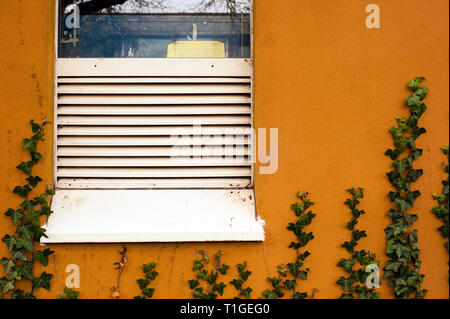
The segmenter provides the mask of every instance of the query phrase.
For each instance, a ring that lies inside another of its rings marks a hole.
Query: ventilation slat
[[[163,126],[158,126],[154,127],[150,126],[143,127],[135,126],[106,126],[102,127],[90,126],[66,126],[58,128],[58,136],[159,136],[182,135],[248,135],[252,134],[252,130],[250,127],[230,126],[203,126],[199,127],[187,126],[179,126],[175,127]]]
[[[250,139],[246,136],[218,136],[204,137],[185,136],[163,137],[157,137],[153,136],[145,137],[140,136],[138,137],[77,137],[73,136],[69,137],[61,136],[57,142],[58,146],[154,146],[177,145],[244,145],[250,144]]]
[[[193,105],[205,104],[209,105],[216,104],[251,104],[251,99],[249,95],[116,95],[118,96],[110,95],[59,95],[57,101],[58,104],[63,105],[93,105],[148,105]]]
[[[205,105],[201,106],[197,105],[189,106],[116,106],[109,105],[105,106],[97,106],[93,105],[91,106],[59,106],[57,112],[61,115],[212,115],[225,114],[229,115],[236,114],[251,114],[251,107],[248,105],[215,105],[211,106]]]
[[[144,59],[135,59],[121,63],[111,60],[84,59],[77,61],[59,59],[57,68],[56,115],[56,184],[58,188],[77,189],[210,188],[246,188],[252,185],[253,130],[252,125],[252,90],[251,61],[217,60],[217,65],[194,59],[188,63],[184,61],[163,59],[158,63]]]
[[[190,168],[175,168],[169,167],[171,168],[59,168],[57,171],[59,177],[76,177],[87,178],[85,177],[124,178],[181,178],[204,177],[243,177],[251,175],[251,167],[226,167],[212,168],[208,167]]]
[[[62,178],[58,179],[58,187],[65,189],[126,189],[167,188],[179,189],[188,188],[190,189],[195,188],[201,189],[212,188],[244,188],[251,185],[251,178],[229,178],[223,177],[221,178],[181,178],[159,179],[119,179],[115,178],[101,179],[86,179]]]
[[[250,116],[246,115],[214,116],[67,116],[59,116],[58,121],[58,125],[146,125],[150,126],[157,125],[236,125],[249,125],[251,121]]]
[[[203,83],[207,84],[216,83],[251,83],[251,78],[249,77],[176,77],[59,77],[56,82],[63,84],[68,83],[70,84],[75,83],[90,84],[88,83],[101,84],[110,84],[108,83],[121,84],[123,83],[128,84],[132,83],[143,84],[159,84],[164,83],[175,84],[182,83],[180,84],[189,83]]]
[[[188,156],[250,156],[249,148],[245,146],[239,147],[216,147],[210,146],[183,148],[185,147],[173,147],[169,146],[167,147],[58,147],[57,156],[73,156],[78,157],[82,156],[93,157],[108,157],[112,156],[137,157],[144,157],[149,156],[158,157],[165,156],[170,157],[175,156],[179,156],[183,157]]]
[[[57,89],[57,94],[100,94],[104,95],[109,94],[155,94],[164,95],[168,94],[172,95],[195,94],[251,94],[251,87],[247,84],[202,84],[198,85],[194,84],[173,84],[169,85],[157,84],[150,85],[134,84],[130,84],[119,84],[115,85],[111,84],[60,84]]]
[[[180,166],[184,167],[217,166],[217,167],[226,166],[234,167],[235,166],[249,166],[251,164],[248,158],[223,158],[219,157],[199,158],[188,158],[184,157],[178,158],[154,158],[150,157],[144,158],[140,157],[136,158],[130,157],[108,157],[110,158],[94,157],[90,158],[86,157],[77,157],[73,158],[69,157],[59,157],[57,163],[58,167],[180,167]]]

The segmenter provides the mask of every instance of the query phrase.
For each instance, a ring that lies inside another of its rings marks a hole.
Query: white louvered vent
[[[107,189],[130,188],[240,188],[252,186],[252,165],[249,157],[252,152],[252,72],[251,61],[233,61],[165,60],[152,61],[139,59],[120,61],[83,59],[67,62],[62,59],[57,62],[56,167],[56,187],[61,188],[92,188]]]

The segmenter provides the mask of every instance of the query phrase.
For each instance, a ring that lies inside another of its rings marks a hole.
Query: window
[[[164,58],[168,57],[215,58],[250,58],[250,0],[172,0],[167,1],[159,0],[99,0],[75,1],[76,6],[75,14],[73,0],[61,0],[59,24],[59,58]],[[112,3],[123,3],[120,5],[107,5]]]
[[[55,183],[57,191],[52,203],[54,212],[47,224],[48,239],[43,239],[43,243],[62,242],[113,242],[263,240],[263,222],[256,217],[253,187],[252,63],[250,33],[250,0],[185,1],[133,0],[61,0],[58,9],[58,57],[56,62],[55,125]]]

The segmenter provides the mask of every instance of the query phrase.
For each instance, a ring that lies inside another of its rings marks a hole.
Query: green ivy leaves
[[[251,293],[253,290],[251,287],[243,288],[244,283],[246,282],[251,274],[251,273],[252,272],[247,270],[247,262],[242,263],[244,264],[238,264],[237,266],[239,277],[240,278],[234,279],[229,283],[234,286],[238,292],[238,296],[234,299],[239,299],[243,297],[249,299],[251,299]]]
[[[201,258],[199,259],[194,259],[192,271],[197,272],[196,278],[188,281],[191,290],[193,290],[193,297],[199,299],[216,299],[219,295],[223,296],[224,290],[227,286],[224,282],[217,282],[221,275],[226,275],[226,274],[230,267],[224,263],[221,263],[221,258],[223,255],[223,251],[218,251],[214,256],[214,264],[211,270],[205,269],[210,262],[210,259],[204,250],[199,251]],[[201,280],[206,283],[205,287],[201,287]]]
[[[154,281],[159,274],[156,270],[157,262],[153,261],[148,264],[143,264],[142,267],[145,277],[144,279],[140,279],[136,281],[140,288],[142,293],[142,296],[137,296],[133,298],[135,299],[149,299],[153,298],[154,293],[155,289],[153,288],[149,288],[150,283]]]
[[[449,240],[448,242],[449,234],[449,175],[449,146],[442,146],[442,150],[447,159],[446,165],[444,170],[447,175],[447,179],[442,181],[443,188],[441,194],[433,194],[433,199],[436,200],[438,205],[432,209],[432,213],[439,219],[443,222],[443,225],[438,228],[438,230],[442,236],[448,240],[444,244],[448,252],[449,250]]]
[[[42,180],[39,176],[34,176],[31,174],[33,166],[37,164],[42,157],[37,151],[38,143],[44,141],[44,127],[49,124],[46,120],[42,124],[38,124],[31,120],[30,123],[33,134],[31,138],[27,138],[23,140],[23,148],[29,151],[31,160],[21,163],[16,167],[28,176],[24,180],[28,183],[24,185],[19,185],[14,188],[13,193],[24,199],[19,208],[15,209],[10,208],[4,214],[10,218],[13,225],[16,225],[16,230],[14,234],[10,235],[6,235],[2,238],[2,242],[6,244],[7,250],[11,253],[10,257],[3,257],[0,261],[4,268],[7,276],[0,279],[0,292],[2,296],[9,292],[12,299],[35,299],[33,292],[38,289],[43,289],[50,290],[50,281],[54,275],[44,272],[38,277],[33,276],[34,263],[36,260],[41,262],[43,266],[47,266],[49,262],[49,256],[54,252],[48,249],[43,250],[35,250],[34,244],[39,241],[42,236],[45,236],[45,229],[40,226],[39,217],[44,215],[49,216],[52,212],[46,198],[54,193],[50,190],[46,190],[45,194],[40,194],[29,200],[30,195]],[[16,288],[16,282],[23,279],[31,281],[31,291],[27,292]]]
[[[407,119],[400,115],[396,117],[398,126],[390,129],[395,149],[388,149],[385,154],[393,160],[393,170],[387,173],[388,180],[396,190],[389,192],[388,198],[396,205],[396,209],[391,209],[388,213],[392,220],[391,224],[385,228],[386,240],[386,254],[390,258],[384,269],[384,278],[388,279],[389,285],[393,287],[394,293],[397,298],[407,298],[412,294],[417,298],[424,298],[427,290],[421,290],[421,285],[424,275],[419,274],[421,263],[419,259],[418,234],[417,230],[408,230],[419,217],[414,214],[409,214],[408,210],[413,209],[415,200],[421,195],[419,191],[411,190],[411,184],[417,181],[423,174],[423,170],[414,168],[414,163],[424,152],[416,147],[416,140],[427,131],[418,126],[418,121],[427,108],[423,101],[430,90],[421,84],[425,81],[425,77],[417,77],[409,82],[408,86],[413,94],[406,99],[406,104],[409,108],[411,114]],[[404,157],[400,158],[405,152],[407,153]]]
[[[298,191],[297,196],[301,201],[290,206],[295,215],[299,219],[294,223],[289,223],[286,229],[293,233],[298,241],[294,242],[290,242],[289,248],[296,250],[296,258],[293,263],[289,263],[285,266],[280,264],[278,267],[278,277],[270,277],[266,279],[272,284],[272,289],[268,289],[262,292],[263,296],[267,299],[275,299],[282,298],[285,294],[282,290],[292,291],[292,299],[304,299],[308,297],[307,293],[301,293],[297,292],[298,283],[296,279],[307,280],[307,279],[310,268],[302,269],[304,262],[310,254],[308,251],[301,252],[300,250],[306,246],[310,241],[314,239],[314,234],[311,232],[305,232],[304,229],[311,224],[316,216],[309,208],[315,204],[308,199],[308,193],[306,192]],[[287,279],[288,273],[292,279]]]
[[[78,299],[78,297],[80,293],[72,288],[66,287],[64,289],[64,295],[59,295],[58,294],[57,299]]]
[[[358,283],[365,284],[368,274],[361,268],[354,270],[354,266],[358,263],[362,266],[364,266],[375,263],[376,256],[373,254],[364,250],[359,251],[355,251],[355,248],[361,239],[367,237],[366,231],[355,229],[355,227],[359,221],[360,216],[365,214],[366,212],[357,208],[360,203],[360,199],[364,198],[364,188],[353,188],[346,190],[353,196],[345,201],[345,205],[350,208],[352,217],[350,222],[348,222],[346,227],[351,233],[351,242],[345,242],[341,247],[345,248],[351,255],[348,259],[342,258],[337,265],[343,268],[345,272],[349,274],[348,277],[341,276],[336,283],[341,286],[344,292],[340,297],[340,299],[355,299],[356,295],[361,299],[379,299],[379,294],[374,289],[358,285]]]

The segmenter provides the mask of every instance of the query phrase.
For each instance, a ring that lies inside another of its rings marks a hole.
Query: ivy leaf
[[[412,80],[408,83],[408,87],[412,89],[414,92],[420,87],[421,83],[425,81],[426,79],[423,77],[416,77],[416,78]]]
[[[146,278],[152,280],[154,280],[159,274],[159,273],[153,270],[153,271],[148,272],[144,273],[146,274]]]
[[[47,266],[49,262],[49,260],[48,256],[49,256],[55,252],[47,248],[43,251],[39,250],[37,250],[35,256],[35,260],[36,260],[40,261],[43,266]]]
[[[7,216],[11,218],[12,222],[14,225],[18,224],[23,217],[25,217],[25,214],[24,214],[22,209],[15,210],[11,209],[7,209],[9,210],[4,214]]]
[[[385,153],[385,155],[389,156],[392,160],[396,160],[400,154],[400,151],[396,149],[397,150],[388,149]]]
[[[59,295],[58,294],[57,299],[78,299],[79,293],[79,292],[71,288],[67,287],[64,288],[64,294],[66,295]],[[135,299],[139,299],[141,297],[135,297]]]
[[[245,281],[247,281],[249,277],[252,273],[251,271],[241,271],[243,272],[239,272],[241,273],[239,274],[241,278]]]
[[[12,192],[24,198],[28,197],[26,196],[33,190],[27,185],[26,185],[22,187],[20,186],[16,186]]]
[[[143,291],[142,292],[144,296],[150,299],[153,297],[154,291],[156,289],[152,288],[145,288],[141,290]]]
[[[26,149],[30,149],[30,151],[34,151],[35,153],[36,149],[36,143],[31,140],[26,138],[27,139],[23,139],[23,148]]]
[[[406,101],[406,105],[409,106],[416,106],[416,107],[420,106],[421,102],[420,101],[420,97],[415,95],[408,97]]]
[[[17,228],[17,229],[16,233],[23,236],[23,238],[28,239],[26,240],[32,241],[34,240],[34,236],[35,234],[33,225],[28,224],[26,225],[19,225]]]
[[[429,91],[427,87],[423,86],[419,88],[414,92],[414,95],[418,96],[420,100],[426,99],[425,98],[427,95]]]
[[[396,160],[393,162],[393,166],[397,168],[399,173],[402,174],[410,165],[407,158],[405,158],[401,160]]]
[[[30,175],[31,173],[31,168],[33,164],[32,162],[21,162],[16,168],[24,172],[25,174]]]
[[[253,289],[249,287],[245,289],[244,288],[241,292],[241,296],[242,294],[245,298],[250,299],[251,299],[251,293],[253,290]]]
[[[194,261],[194,265],[192,270],[195,271],[200,270],[198,269],[202,269],[204,268],[204,264],[202,260],[195,259]]]
[[[268,289],[264,291],[263,290],[262,295],[267,299],[277,299],[278,297],[279,296],[272,291]]]
[[[299,273],[299,269],[303,266],[303,263],[296,261],[295,263],[291,263],[287,264],[287,267],[291,273],[294,277],[298,277]]]
[[[353,254],[353,257],[357,259],[360,264],[363,265],[363,266],[368,264],[371,263],[372,260],[371,259],[365,250],[360,250],[362,251],[358,251]]]
[[[418,239],[417,236],[418,238],[418,230],[416,230],[412,231],[409,235],[410,241],[412,243],[417,243]]]
[[[234,279],[229,283],[232,285],[238,290],[241,290],[242,288],[242,284],[243,286],[244,281],[240,279]]]
[[[193,293],[193,296],[196,298],[203,299],[207,299],[208,297],[207,295],[203,293],[203,289],[201,286],[200,288],[196,288]]]
[[[339,267],[343,267],[344,269],[347,273],[351,273],[352,271],[353,266],[355,265],[355,261],[351,258],[347,259],[343,258],[339,261],[338,265]]]
[[[23,292],[25,291],[18,289],[20,290],[15,290],[11,295],[11,299],[36,299],[36,297],[29,292],[25,293]]]
[[[204,270],[202,271],[197,274],[197,278],[205,280],[208,280],[208,271],[206,270]]]
[[[353,230],[356,225],[358,222],[358,220],[354,219],[352,221],[348,222],[346,228],[349,230]]]
[[[297,282],[294,280],[285,280],[283,284],[284,287],[288,290],[292,290],[297,286]]]
[[[217,294],[216,294],[212,292],[208,293],[208,295],[207,293],[206,298],[211,299],[216,299],[218,297]]]
[[[19,249],[21,250],[16,250],[12,252],[11,260],[19,260],[26,261],[27,259],[27,254],[25,249]]]
[[[227,271],[230,267],[228,265],[224,264],[221,265],[221,266],[216,269],[220,272],[218,273],[222,273],[220,274],[225,275]]]
[[[189,280],[189,282],[188,282],[191,290],[192,289],[193,289],[199,286],[200,284],[198,280]]]
[[[11,274],[13,269],[16,265],[12,259],[8,259],[5,257],[0,260],[0,264],[3,264],[5,269],[5,271],[8,275]]]
[[[396,198],[395,200],[397,203],[399,207],[401,212],[403,213],[408,209],[410,209],[414,207],[408,202],[402,198]]]
[[[411,214],[406,217],[406,221],[408,226],[412,226],[414,222],[418,220],[418,216],[414,214]]]
[[[216,283],[214,284],[212,290],[213,292],[217,292],[222,296],[223,296],[224,290],[226,287],[226,285],[222,282],[218,284]]]
[[[294,294],[294,299],[306,299],[308,297],[307,293],[300,293],[298,292]]]
[[[40,277],[36,278],[33,279],[33,288],[37,289],[42,288],[47,290],[50,291],[50,281],[53,277],[53,275],[52,274],[48,274],[45,272],[43,272]]]
[[[2,238],[2,242],[4,242],[7,246],[9,252],[11,252],[15,246],[16,244],[16,239],[13,235],[12,238],[10,235],[6,235]]]
[[[438,228],[438,229],[441,233],[444,238],[448,238],[449,236],[449,224],[445,224]],[[448,246],[448,243],[447,244]]]
[[[367,235],[365,231],[362,231],[356,230],[352,232],[352,236],[354,240],[354,241],[358,241],[362,238],[367,237]]]
[[[6,294],[8,291],[13,290],[14,290],[15,286],[14,285],[14,280],[9,280],[5,277],[1,278],[0,279],[0,290],[2,294]]]
[[[346,242],[342,245],[340,246],[346,248],[349,253],[353,253],[354,252],[354,248],[357,244],[358,243],[353,240],[350,242]]]
[[[343,288],[345,292],[349,292],[351,289],[351,287],[354,282],[351,278],[340,277],[340,278],[337,282],[337,284],[341,285]]]
[[[411,170],[408,174],[409,179],[413,182],[417,181],[423,174],[423,170],[421,169],[417,169],[419,170]]]
[[[307,257],[311,255],[310,252],[306,251],[304,253],[300,254],[298,258],[300,258],[298,259],[304,261]]]
[[[35,188],[36,187],[38,183],[42,181],[42,179],[38,176],[32,177],[34,176],[30,176],[27,178],[26,179],[33,188]]]
[[[33,280],[33,273],[32,275],[33,269],[33,262],[28,261],[24,261],[21,266],[17,266],[17,271],[20,277],[21,277],[25,278],[29,280]]]
[[[27,251],[32,252],[34,251],[34,246],[32,241],[24,238],[16,238],[16,244],[17,248],[25,248]]]
[[[298,274],[298,277],[303,280],[307,280],[307,276],[309,271],[309,268],[305,269],[307,270],[300,271]]]

